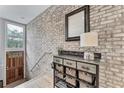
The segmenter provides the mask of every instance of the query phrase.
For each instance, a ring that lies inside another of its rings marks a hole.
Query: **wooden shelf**
[[[56,78],[62,81],[68,85],[68,86],[76,88],[77,87],[67,82],[63,79],[59,77],[55,76]]]

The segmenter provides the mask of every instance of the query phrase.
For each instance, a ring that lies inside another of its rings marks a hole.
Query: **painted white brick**
[[[124,74],[123,68],[122,67],[124,66],[123,61],[124,61],[121,56],[123,54],[124,56],[124,30],[124,26],[121,18],[124,18],[124,15],[121,14],[124,12],[124,7],[117,5],[111,6],[107,5],[91,5],[90,8],[90,31],[97,31],[99,35],[99,46],[97,47],[89,47],[88,50],[91,52],[100,52],[102,53],[102,57],[100,65],[100,87],[124,87],[124,79],[122,79],[121,73]],[[80,48],[79,41],[69,42],[65,42],[65,27],[64,29],[65,21],[65,17],[64,19],[65,14],[70,12],[82,6],[73,6],[69,5],[67,6],[52,6],[37,17],[27,25],[27,41],[28,41],[27,45],[28,49],[27,52],[28,60],[28,64],[33,63],[28,67],[28,71],[34,63],[38,57],[42,55],[45,51],[52,51],[54,55],[58,53],[57,52],[58,47],[62,47],[64,49],[68,50],[83,51],[87,50],[86,46],[85,48]],[[52,74],[52,71],[50,67],[50,63],[52,59],[52,57],[47,57],[42,60],[40,65],[41,69],[40,70],[48,74]],[[115,73],[119,73],[120,74],[115,74]],[[47,59],[51,58],[50,59],[50,60]],[[36,73],[37,75],[37,70]],[[32,73],[31,76],[33,75]]]

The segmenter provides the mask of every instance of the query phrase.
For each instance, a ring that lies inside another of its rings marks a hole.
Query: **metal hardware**
[[[57,62],[60,62],[60,60],[56,59]]]
[[[8,68],[10,67],[6,67],[6,70],[10,69]]]
[[[44,56],[48,54],[52,54],[52,52],[45,52],[39,59],[35,64],[30,71],[32,72],[35,67],[40,63],[40,60],[42,60]]]
[[[90,68],[82,66],[83,69],[90,70]]]
[[[72,65],[72,63],[66,62],[68,65]]]

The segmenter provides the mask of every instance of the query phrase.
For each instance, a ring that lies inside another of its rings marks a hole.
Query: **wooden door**
[[[6,52],[6,83],[9,84],[18,80],[23,79],[24,75],[24,52],[22,51],[12,51],[10,52]]]

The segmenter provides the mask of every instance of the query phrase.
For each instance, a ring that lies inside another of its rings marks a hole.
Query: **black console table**
[[[97,60],[84,60],[83,57],[83,51],[82,53],[80,52],[76,52],[72,51],[74,53],[71,53],[71,51],[70,50],[68,54],[68,51],[64,52],[60,52],[59,55],[53,57],[53,61],[54,77],[54,87],[63,88],[98,88],[99,86],[99,62],[101,61]],[[71,55],[69,54],[73,54],[74,55]],[[67,53],[65,54],[62,53]],[[76,57],[75,55],[76,53]]]

